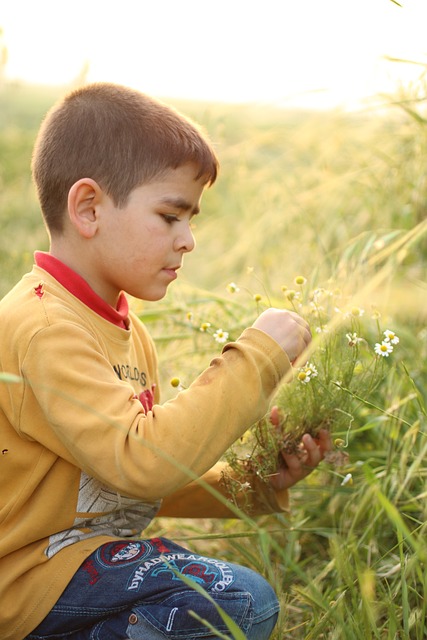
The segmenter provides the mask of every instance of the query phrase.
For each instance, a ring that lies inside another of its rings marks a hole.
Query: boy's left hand
[[[287,453],[283,450],[280,455],[279,467],[276,474],[271,476],[271,483],[273,488],[277,491],[290,488],[311,473],[319,464],[323,459],[326,452],[332,450],[332,442],[330,434],[326,429],[321,429],[316,440],[308,434],[303,435],[300,445],[300,450],[296,453]],[[278,426],[280,418],[277,406],[273,407],[270,416],[270,420],[274,428]]]

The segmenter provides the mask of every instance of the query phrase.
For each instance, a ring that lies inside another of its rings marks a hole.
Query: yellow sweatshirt
[[[1,344],[0,349],[0,636],[1,640],[22,640],[48,613],[84,559],[99,546],[113,537],[138,536],[158,511],[163,498],[170,515],[205,516],[199,485],[190,481],[204,473],[208,483],[217,487],[221,463],[215,465],[225,451],[247,428],[266,413],[271,396],[280,380],[290,370],[290,364],[280,345],[258,329],[248,328],[235,343],[230,343],[189,388],[161,406],[159,402],[156,350],[143,324],[130,312],[128,329],[121,328],[86,305],[45,270],[36,265],[0,303]],[[268,505],[265,511],[278,510],[286,500],[286,493],[275,506]],[[228,515],[222,505],[214,515]]]

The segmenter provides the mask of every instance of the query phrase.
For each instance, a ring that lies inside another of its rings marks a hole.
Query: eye
[[[173,224],[171,223],[176,222],[180,219],[177,216],[169,214],[161,214],[161,216],[165,221],[168,224]]]

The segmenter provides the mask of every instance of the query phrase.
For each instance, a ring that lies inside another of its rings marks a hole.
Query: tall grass
[[[134,306],[157,340],[165,399],[178,392],[168,384],[176,376],[185,387],[220,348],[211,335],[220,327],[233,338],[267,305],[288,306],[283,289],[291,287],[298,274],[341,290],[368,313],[375,308],[400,336],[399,355],[368,403],[361,401],[347,445],[353,484],[346,484],[326,463],[293,490],[291,521],[283,515],[240,521],[156,521],[148,531],[168,535],[197,550],[254,567],[274,584],[283,604],[275,639],[416,639],[427,638],[426,542],[427,454],[427,304],[426,263],[427,241],[427,175],[425,171],[427,144],[425,84],[388,102],[381,111],[311,113],[252,106],[176,104],[206,127],[218,151],[222,167],[218,183],[205,194],[203,212],[194,231],[200,249],[188,257],[182,276],[161,304],[134,302]],[[29,167],[31,148],[40,119],[56,95],[14,85],[0,92],[0,266],[0,294],[4,294],[21,274],[30,267],[34,248],[48,248],[30,180]],[[235,282],[239,291],[227,292],[228,283]],[[203,323],[210,323],[209,331],[199,331]]]

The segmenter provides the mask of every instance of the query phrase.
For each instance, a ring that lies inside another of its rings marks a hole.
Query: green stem
[[[335,385],[365,405],[375,409],[381,413],[409,427],[412,427],[412,424],[400,417],[395,415],[390,412],[359,396],[348,388],[344,387],[338,383],[333,382]]]

